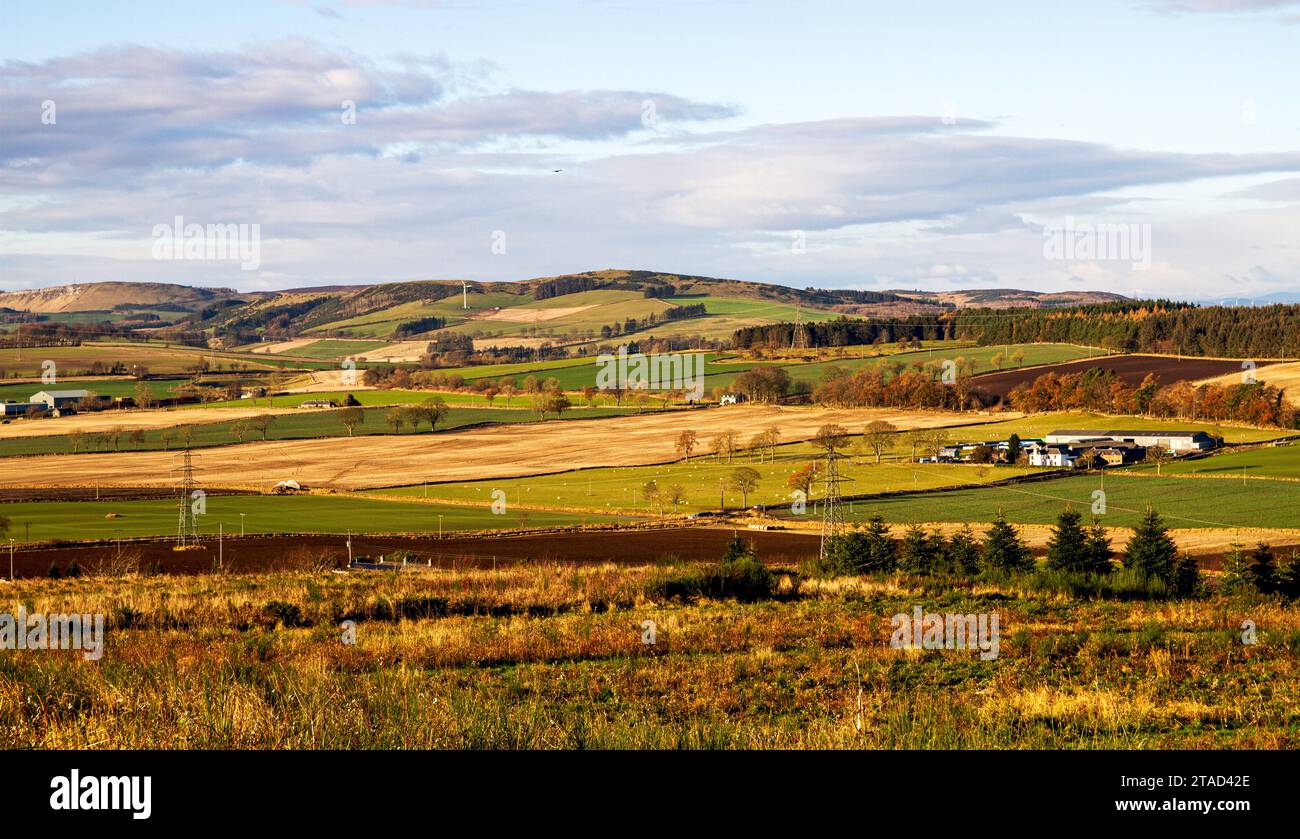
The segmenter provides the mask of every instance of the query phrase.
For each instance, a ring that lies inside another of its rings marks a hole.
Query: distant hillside
[[[940,292],[914,291],[900,291],[894,292],[903,297],[920,302],[926,302],[960,308],[1045,308],[1094,304],[1121,301],[1129,299],[1122,295],[1112,293],[1092,291],[1068,292],[1042,292],[1014,289],[974,289]]]
[[[66,285],[26,291],[0,292],[0,308],[44,314],[110,310],[129,305],[143,308],[172,306],[188,310],[217,300],[238,296],[234,289],[219,289],[199,288],[174,284],[123,282],[103,282]]]
[[[0,309],[50,316],[105,312],[120,324],[122,310],[137,307],[171,308],[192,313],[176,321],[226,346],[304,337],[443,343],[464,346],[528,347],[651,337],[725,343],[739,329],[795,322],[817,323],[842,318],[906,318],[973,308],[1042,308],[1124,300],[1118,295],[1099,292],[1046,293],[1012,289],[991,289],[942,292],[798,288],[759,282],[646,270],[608,269],[506,282],[485,282],[437,279],[358,285],[306,287],[273,292],[197,288],[174,284],[117,282],[81,284],[0,294]]]

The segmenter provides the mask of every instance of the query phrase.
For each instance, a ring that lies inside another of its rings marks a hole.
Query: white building
[[[1028,452],[1028,458],[1030,466],[1065,468],[1073,467],[1078,458],[1077,454],[1071,451],[1066,445],[1049,445],[1043,446],[1036,446]]]
[[[1090,443],[1104,444],[1114,442],[1130,442],[1145,448],[1157,446],[1178,454],[1216,449],[1221,444],[1220,440],[1202,431],[1162,430],[1066,430],[1051,431],[1044,439],[1048,444],[1067,444],[1075,446]]]

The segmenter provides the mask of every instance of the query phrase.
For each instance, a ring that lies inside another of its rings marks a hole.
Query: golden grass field
[[[1253,595],[1170,602],[1079,600],[1010,583],[973,582],[948,588],[904,576],[809,579],[784,571],[775,597],[750,604],[724,599],[665,600],[649,583],[679,569],[663,567],[533,565],[495,571],[372,573],[288,572],[248,576],[144,577],[134,575],[0,584],[0,610],[103,613],[108,627],[102,660],[86,662],[78,651],[28,651],[0,656],[0,748],[108,748],[676,748],[1289,749],[1300,745],[1300,606]],[[909,650],[890,647],[891,616],[919,607],[936,612],[999,614],[999,655],[986,661],[974,650]],[[1241,623],[1248,618],[1258,626],[1258,644],[1242,644]],[[646,620],[656,624],[655,644],[643,643]],[[344,620],[355,622],[354,643],[344,643]]]
[[[1283,363],[1261,365],[1255,371],[1255,379],[1262,383],[1280,388],[1291,403],[1300,404],[1300,362],[1285,362]],[[1236,385],[1243,382],[1242,373],[1231,373],[1203,380],[1196,384],[1210,383],[1222,385]]]
[[[226,408],[197,408],[145,410],[117,410],[76,414],[66,417],[16,421],[0,426],[0,438],[25,438],[68,434],[74,432],[94,433],[115,429],[143,429],[147,430],[236,420],[254,416],[296,413],[294,408],[242,407]]]
[[[247,443],[205,450],[198,459],[204,485],[264,489],[290,477],[311,488],[349,490],[444,481],[535,475],[595,466],[634,466],[676,460],[675,441],[681,430],[697,430],[704,449],[713,433],[734,429],[745,439],[773,425],[780,430],[782,443],[810,439],[822,425],[838,423],[857,433],[871,420],[886,419],[902,429],[949,427],[988,421],[976,415],[945,412],[744,405],[649,414],[605,420],[569,420],[511,425],[441,433]],[[165,451],[8,458],[0,478],[0,486],[153,486],[165,484],[176,455]]]

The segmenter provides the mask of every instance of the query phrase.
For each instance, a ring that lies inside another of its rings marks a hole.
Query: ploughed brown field
[[[858,434],[870,420],[885,419],[904,429],[956,426],[989,421],[978,415],[938,411],[737,405],[718,408],[668,412],[598,420],[569,420],[498,426],[442,433],[258,442],[202,450],[194,459],[203,486],[268,490],[281,480],[295,479],[305,487],[348,490],[419,484],[426,481],[461,481],[555,473],[583,467],[648,465],[676,460],[675,441],[682,430],[696,430],[703,451],[715,434],[733,429],[745,440],[771,426],[779,428],[782,443],[811,439],[824,424],[839,424]],[[162,486],[175,484],[176,452],[145,451],[5,458],[0,487]],[[1018,418],[1021,414],[1007,413],[1002,418]]]
[[[1124,383],[1133,386],[1140,385],[1147,375],[1153,374],[1163,386],[1180,381],[1193,381],[1233,373],[1241,374],[1243,368],[1241,360],[1141,355],[1105,356],[1104,357],[991,373],[973,377],[972,384],[995,397],[1002,398],[1017,387],[1030,383],[1040,376],[1050,373],[1061,375],[1078,373],[1092,369],[1112,370]]]
[[[683,561],[715,561],[721,558],[733,536],[733,527],[681,527],[660,529],[637,529],[614,532],[596,530],[478,537],[390,536],[352,536],[353,555],[374,560],[399,550],[412,553],[411,562],[446,569],[491,568],[522,563],[567,565],[599,563],[652,564],[671,556]],[[123,559],[134,561],[140,570],[160,568],[167,573],[188,574],[211,573],[220,553],[216,540],[204,540],[199,550],[174,551],[170,540],[44,546],[15,552],[15,576],[45,576],[51,565],[65,571],[72,563],[86,571],[119,565]],[[240,573],[347,565],[346,537],[333,535],[227,537],[220,548],[225,571]],[[741,529],[735,531],[747,542],[752,542],[765,562],[792,565],[818,554],[819,540],[815,534]]]
[[[515,565],[653,564],[673,558],[691,562],[719,561],[734,533],[753,545],[759,557],[768,564],[795,566],[818,555],[819,535],[813,531],[766,531],[717,525],[711,526],[595,530],[479,536],[383,535],[352,536],[353,557],[375,560],[398,551],[410,552],[410,563],[444,569],[494,568]],[[251,573],[278,570],[305,570],[345,566],[348,557],[346,536],[310,534],[306,535],[263,535],[225,538],[220,550],[216,540],[205,539],[198,550],[175,551],[170,539],[52,545],[25,548],[13,554],[16,577],[44,577],[52,566],[64,571],[74,564],[87,573],[100,569],[124,572],[123,562],[133,562],[132,570],[159,571],[170,574],[211,574],[219,557],[226,573]],[[1233,541],[1266,540],[1278,548],[1296,536],[1269,530],[1237,534],[1176,530],[1171,533],[1181,550],[1191,552],[1203,569],[1218,570]],[[1048,527],[1023,526],[1019,529],[1035,556],[1045,556]],[[1111,532],[1114,550],[1121,551],[1129,533],[1118,528]],[[895,540],[901,540],[903,527],[893,526]],[[955,525],[939,525],[950,533]]]

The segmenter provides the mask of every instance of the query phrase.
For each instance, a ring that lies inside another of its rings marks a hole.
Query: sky
[[[495,0],[175,3],[0,0],[0,291],[106,280],[167,282],[257,290],[439,278],[514,280],[604,268],[646,269],[825,288],[1101,290],[1148,297],[1247,299],[1300,289],[1300,0],[1099,0],[1086,4],[1030,2],[772,2],[665,0]],[[211,225],[239,236],[245,254],[214,252]]]

